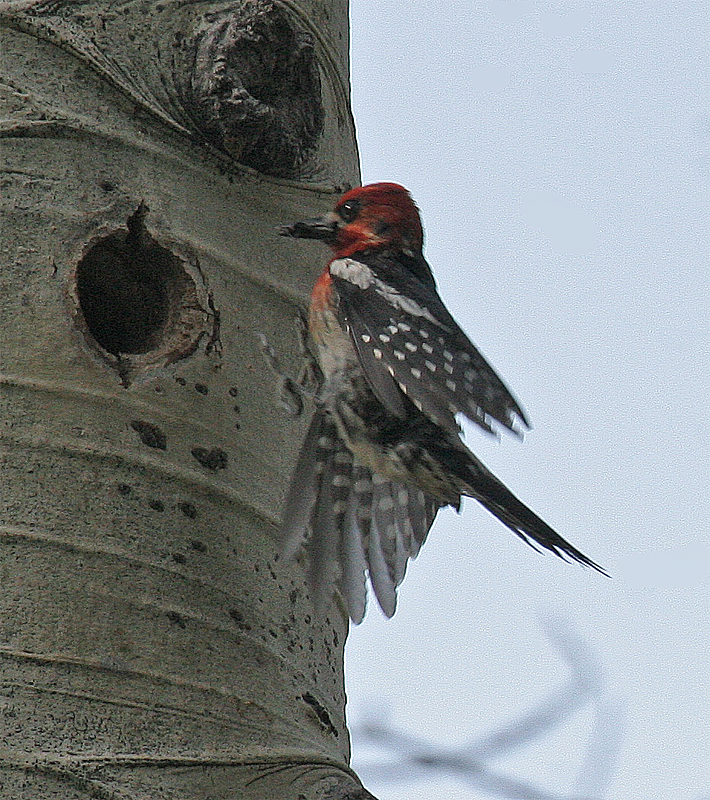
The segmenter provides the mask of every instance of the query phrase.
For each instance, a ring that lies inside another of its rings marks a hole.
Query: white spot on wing
[[[436,372],[437,367],[436,366],[433,362],[429,361],[425,361],[425,365],[432,373]]]
[[[379,334],[379,340],[384,343],[389,343],[390,341],[390,337],[385,334]]]
[[[362,334],[361,337],[362,341],[366,343],[368,343],[372,340],[371,339],[370,335],[366,334]]]
[[[422,344],[422,350],[428,354],[432,354],[433,352],[433,347],[427,343],[426,342]]]
[[[411,373],[416,379],[420,379],[422,374],[420,369],[415,368],[411,368]]]
[[[413,353],[417,351],[417,345],[413,343],[409,341],[405,342],[405,348],[411,352]]]
[[[381,350],[377,348],[373,348],[373,354],[376,359],[382,359],[383,355],[382,351]]]
[[[402,351],[396,350],[393,351],[393,352],[396,358],[401,361],[405,360],[405,355]]]

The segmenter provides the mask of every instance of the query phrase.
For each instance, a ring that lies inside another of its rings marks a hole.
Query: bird
[[[465,417],[491,435],[505,429],[519,436],[531,426],[519,403],[447,310],[439,295],[432,271],[423,254],[424,234],[419,210],[409,192],[397,183],[381,182],[350,189],[325,216],[282,226],[278,233],[287,237],[318,240],[329,246],[333,254],[313,287],[308,314],[308,339],[319,377],[313,414],[287,495],[279,535],[285,557],[291,561],[304,549],[308,557],[308,586],[317,605],[324,606],[338,589],[354,624],[365,618],[368,578],[382,612],[390,618],[396,611],[397,593],[409,561],[417,556],[441,507],[451,506],[459,512],[462,496],[472,497],[525,542],[606,574],[601,567],[569,543],[522,502],[463,444],[459,419]]]

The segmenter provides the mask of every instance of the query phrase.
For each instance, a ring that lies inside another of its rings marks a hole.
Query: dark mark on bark
[[[200,447],[196,447],[191,450],[192,456],[204,467],[212,471],[216,471],[221,469],[225,469],[228,465],[228,457],[225,451],[220,448],[216,448],[208,449]]]
[[[133,420],[130,424],[132,429],[137,432],[143,444],[149,447],[162,450],[166,450],[167,442],[166,435],[158,426],[148,422],[139,420]]]
[[[339,735],[338,731],[333,724],[327,711],[311,693],[307,692],[300,696],[302,700],[312,707],[318,719],[326,730],[337,738]]]

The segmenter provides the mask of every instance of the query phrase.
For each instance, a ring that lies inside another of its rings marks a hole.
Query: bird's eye
[[[345,223],[349,223],[355,220],[359,213],[361,205],[358,200],[349,200],[338,208],[338,212],[340,216]]]

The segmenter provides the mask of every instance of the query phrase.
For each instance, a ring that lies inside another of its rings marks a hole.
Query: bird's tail
[[[474,498],[505,525],[529,545],[536,549],[538,545],[564,559],[570,559],[606,575],[605,570],[568,542],[513,494],[506,486],[469,453],[470,458],[467,468],[466,484],[462,489],[462,493]]]

